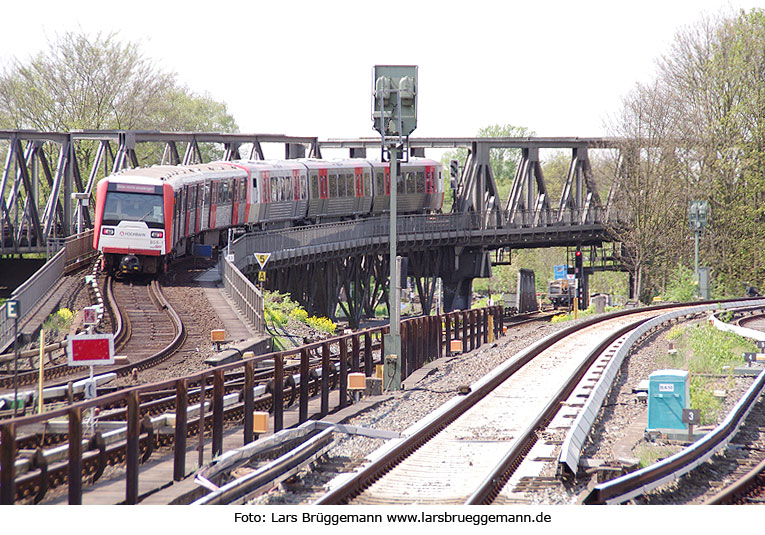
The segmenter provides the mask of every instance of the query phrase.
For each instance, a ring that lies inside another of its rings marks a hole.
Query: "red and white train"
[[[105,270],[150,273],[163,272],[169,259],[191,252],[194,244],[221,245],[225,242],[227,230],[232,227],[245,227],[250,230],[280,228],[384,214],[389,211],[390,187],[390,164],[359,159],[334,160],[297,159],[291,160],[234,161],[184,166],[160,166],[124,170],[101,180],[97,185],[94,248],[103,253]],[[423,158],[412,158],[400,164],[400,177],[397,193],[397,212],[402,213],[432,213],[443,208],[444,188],[441,167],[438,162]]]

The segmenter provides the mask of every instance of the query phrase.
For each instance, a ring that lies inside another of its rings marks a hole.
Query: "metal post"
[[[699,242],[700,234],[699,230],[694,231],[695,259],[695,265],[694,263],[695,269],[694,273],[695,275],[695,280],[697,284],[697,295],[700,295],[699,278]]]
[[[68,411],[68,431],[69,435],[68,446],[68,503],[71,505],[82,505],[82,429],[81,410],[78,408],[73,408]],[[128,466],[128,476],[130,473],[130,466]]]
[[[16,442],[16,431],[14,422],[3,424],[0,428],[0,505],[12,505],[15,501],[15,460],[17,447]]]
[[[18,398],[18,366],[19,352],[18,329],[18,315],[16,315],[14,319],[14,374],[13,378],[14,398],[14,405],[13,414],[15,418],[17,414]]]
[[[186,379],[179,379],[176,383],[176,419],[175,432],[174,455],[174,481],[181,481],[185,476],[186,454],[187,418],[188,396]]]
[[[400,356],[401,347],[400,328],[400,295],[398,291],[399,267],[397,260],[397,196],[398,174],[398,148],[394,142],[390,146],[390,196],[389,253],[390,276],[389,281],[390,341],[390,345],[387,349],[388,353]],[[400,358],[397,367],[400,369]]]

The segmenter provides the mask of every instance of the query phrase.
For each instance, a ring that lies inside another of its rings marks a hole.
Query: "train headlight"
[[[112,228],[102,228],[102,234],[104,235],[108,235],[110,236],[115,234],[115,230]]]
[[[161,231],[152,231],[151,234],[151,238],[162,238],[163,236],[163,232]]]

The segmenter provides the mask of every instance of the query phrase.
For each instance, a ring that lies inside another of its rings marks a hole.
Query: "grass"
[[[716,423],[718,413],[722,405],[722,400],[714,396],[714,391],[718,389],[729,390],[731,386],[733,367],[745,364],[743,352],[756,352],[754,344],[746,339],[732,333],[721,331],[705,322],[691,327],[673,326],[666,338],[674,344],[677,353],[659,359],[659,366],[663,368],[682,369],[690,371],[690,407],[700,411],[700,425],[708,425]]]
[[[647,444],[642,444],[636,448],[634,452],[639,461],[639,468],[644,468],[664,459],[672,455],[678,451],[678,447]]]

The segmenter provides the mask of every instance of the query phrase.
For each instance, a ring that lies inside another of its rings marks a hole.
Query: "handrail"
[[[240,272],[235,265],[222,255],[219,265],[224,289],[257,332],[265,332],[264,307],[264,301],[262,293],[255,285]]]

